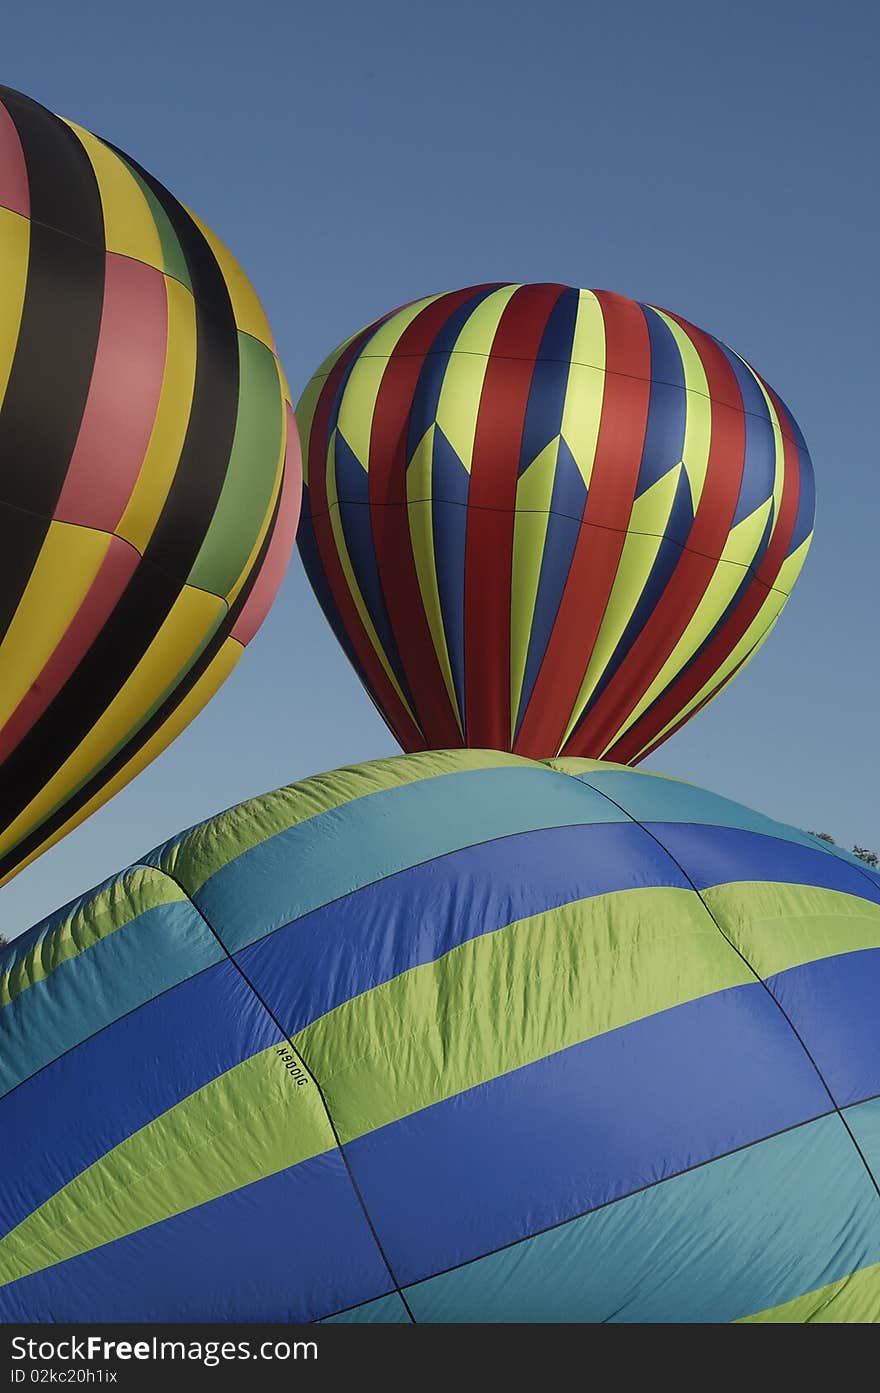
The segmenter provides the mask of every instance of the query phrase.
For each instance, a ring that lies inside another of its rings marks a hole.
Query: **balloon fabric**
[[[288,393],[263,311],[241,268],[214,235],[145,170],[115,147],[8,88],[0,88],[0,881],[7,879],[119,790],[185,727],[225,679],[269,609],[292,548],[301,497],[299,444]]]
[[[243,804],[182,835],[16,940],[0,957],[0,1133],[8,1138],[0,1190],[0,1318],[4,1321],[880,1321],[880,1034],[880,876],[825,842],[685,783],[601,762],[468,751],[411,755],[327,773]]]
[[[368,326],[331,353],[308,384],[297,410],[303,435],[306,485],[299,547],[320,604],[363,683],[403,749],[490,747],[539,758],[564,754],[638,763],[725,687],[764,642],[785,604],[810,545],[815,510],[812,467],[800,429],[779,397],[737,353],[679,316],[611,293],[550,285],[490,284],[421,299]]]

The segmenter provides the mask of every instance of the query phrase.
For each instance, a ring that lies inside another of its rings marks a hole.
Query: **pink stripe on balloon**
[[[102,318],[93,375],[79,433],[55,513],[56,519],[112,532],[118,524],[131,495],[143,463],[155,419],[163,381],[168,329],[167,293],[163,273],[130,258],[108,252]]]
[[[248,598],[232,630],[231,636],[245,646],[249,643],[263,622],[274,600],[290,560],[299,519],[302,496],[302,463],[300,442],[296,423],[292,409],[287,405],[287,440],[281,497],[273,533],[261,569]]]
[[[0,103],[0,205],[27,218],[30,214],[29,184],[24,154],[15,125],[5,106]]]
[[[0,761],[5,760],[51,703],[79,664],[111,614],[141,559],[138,552],[128,543],[115,536],[111,538],[109,549],[79,609],[39,675],[0,731]]]

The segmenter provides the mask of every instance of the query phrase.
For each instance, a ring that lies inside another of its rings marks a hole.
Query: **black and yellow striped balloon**
[[[0,87],[0,883],[81,821],[159,754],[216,691],[265,616],[290,555],[299,510],[301,475],[298,440],[289,394],[266,319],[248,278],[219,240],[148,173],[118,149],[12,90]]]

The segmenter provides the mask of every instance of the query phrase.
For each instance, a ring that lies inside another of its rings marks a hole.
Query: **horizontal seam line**
[[[468,511],[498,512],[514,517],[518,515],[541,516],[554,516],[578,523],[579,527],[612,532],[622,537],[636,536],[670,542],[682,552],[721,564],[737,567],[752,578],[767,591],[789,597],[791,592],[779,590],[775,585],[769,585],[758,577],[754,562],[747,564],[703,552],[664,534],[640,531],[636,529],[615,527],[551,509],[498,508],[483,504],[474,504],[453,499],[429,498],[411,499],[397,503],[373,503],[360,500],[338,500],[319,512],[309,511],[306,516],[312,522],[344,507],[363,507],[373,511],[380,508],[406,510],[412,505],[426,503],[459,507]],[[786,554],[777,571],[777,578],[782,566],[813,534],[813,529],[793,551]],[[773,540],[775,527],[765,549],[765,555]]]

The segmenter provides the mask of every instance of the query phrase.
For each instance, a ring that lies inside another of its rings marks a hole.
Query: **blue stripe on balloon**
[[[829,1111],[828,1095],[792,1031],[761,985],[755,983],[726,990],[659,1013],[561,1051],[361,1137],[346,1146],[363,1197],[401,1284],[413,1282],[596,1208],[719,1155]]]
[[[615,802],[637,822],[679,822],[738,828],[758,832],[790,841],[830,854],[825,845],[809,834],[782,823],[720,795],[679,780],[633,770],[609,768],[576,775],[578,779]]]
[[[675,858],[698,889],[742,880],[809,885],[843,892],[880,904],[880,889],[848,861],[793,841],[746,830],[665,822],[646,822],[645,826]]]
[[[874,1188],[838,1115],[822,1118],[671,1179],[589,1215],[409,1289],[406,1297],[418,1321],[707,1323],[728,1322],[783,1303],[880,1260],[880,1209]]]
[[[564,437],[560,437],[557,452],[553,486],[550,503],[550,514],[571,519],[580,523],[583,517],[586,505],[588,490],[571,450]],[[545,554],[550,545],[549,540],[545,547]]]
[[[408,970],[437,959],[463,943],[517,921],[589,897],[627,889],[668,886],[688,889],[686,878],[643,830],[630,823],[555,828],[525,833],[448,854],[367,887],[294,921],[237,955],[237,960],[290,1035],[337,1006]]]
[[[225,958],[207,970],[156,997],[60,1057],[0,1101],[0,1134],[17,1139],[4,1160],[4,1182],[0,1192],[0,1237],[64,1185],[133,1133],[215,1078],[283,1037],[238,970]],[[136,965],[131,964],[127,975],[137,975]],[[113,981],[113,992],[125,983]]]
[[[641,305],[649,335],[651,355],[651,385],[645,435],[636,492],[637,498],[682,460],[687,410],[684,368],[675,338],[665,321],[650,306]]]
[[[464,590],[468,493],[470,482],[469,473],[438,425],[434,432],[432,466],[432,529],[439,602],[459,713],[464,714]]]
[[[90,1036],[163,991],[223,958],[223,951],[197,911],[188,901],[178,901],[151,908],[51,971],[45,979],[28,988],[2,1009],[4,1049],[0,1062],[0,1096]]]
[[[593,790],[548,769],[521,765],[468,771],[438,777],[367,795],[296,825],[255,846],[218,870],[193,897],[233,952],[322,905],[401,870],[474,844],[548,827],[627,821],[626,815]]]
[[[798,445],[798,454],[800,489],[797,514],[791,539],[788,546],[787,555],[792,555],[813,531],[815,512],[815,481],[812,463],[805,445]]]
[[[571,353],[579,305],[578,291],[569,289],[560,296],[548,318],[533,369],[522,434],[518,472],[520,477],[552,440],[560,434],[568,386]]]
[[[303,503],[296,539],[298,553],[321,609],[335,636],[353,667],[368,690],[370,685],[363,668],[348,635],[331,592],[318,550],[311,516],[308,485],[303,486]]]
[[[610,768],[573,776],[611,799],[637,822],[681,822],[743,829],[795,843],[836,859],[852,867],[874,888],[880,890],[880,875],[843,848],[735,802],[720,795],[679,780],[629,769]]]
[[[878,1003],[880,999],[880,948],[867,948],[808,963],[768,977],[767,984],[790,1018],[813,1056],[837,1104],[843,1106],[880,1094],[880,1031],[878,1027]]]
[[[553,487],[541,561],[540,571],[516,725],[517,735],[532,694],[555,624],[581,528],[581,520],[587,500],[587,488],[568,444],[561,436],[558,445]]]
[[[558,444],[549,514],[542,552],[539,577],[514,738],[518,733],[552,634],[580,531],[581,523],[587,497],[587,488],[570,448],[561,435]]]
[[[732,526],[736,526],[769,499],[773,498],[776,469],[776,443],[766,400],[751,371],[735,353],[718,340],[714,341],[734,373],[743,403],[745,430],[745,446],[742,478]]]
[[[681,354],[674,335],[660,313],[653,307],[644,303],[640,303],[650,338],[651,356],[651,380],[685,390],[686,380]],[[681,459],[680,452],[677,459]]]
[[[408,703],[412,706],[412,699],[388,614],[378,568],[373,537],[373,510],[370,505],[368,472],[359,462],[341,433],[337,429],[335,449],[335,467],[339,505],[339,516],[354,576],[381,645]]]
[[[308,1321],[387,1292],[392,1284],[338,1153],[334,1150],[91,1251],[0,1288],[0,1322],[92,1322],[98,1313],[103,1322],[153,1322]]]
[[[569,287],[560,287],[561,293],[548,317],[536,357],[538,361],[555,361],[563,363],[567,371],[570,364],[581,295],[580,289]]]

